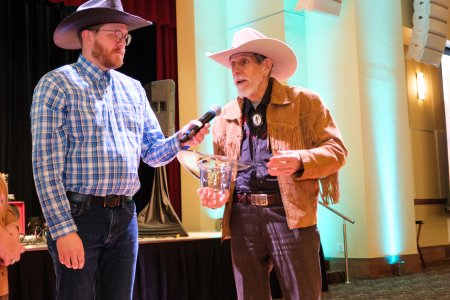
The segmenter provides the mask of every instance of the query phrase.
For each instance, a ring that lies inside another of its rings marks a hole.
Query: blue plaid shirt
[[[33,170],[36,188],[44,215],[53,239],[75,232],[77,228],[71,215],[70,205],[66,195],[66,191],[102,196],[109,195],[134,195],[140,187],[138,172],[140,157],[149,165],[155,167],[164,165],[172,160],[180,149],[180,144],[176,134],[166,139],[161,131],[157,118],[151,109],[142,85],[137,81],[114,70],[103,71],[80,54],[76,63],[59,68],[48,73],[41,78],[34,91],[31,116],[33,148],[32,155]]]

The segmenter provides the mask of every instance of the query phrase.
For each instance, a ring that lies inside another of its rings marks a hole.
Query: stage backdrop
[[[17,199],[25,202],[27,219],[31,216],[41,215],[32,175],[31,158],[30,110],[33,90],[41,76],[47,72],[62,65],[76,61],[79,51],[69,51],[57,48],[53,42],[53,32],[60,20],[76,10],[76,7],[86,1],[36,0],[1,0],[0,5],[0,32],[2,39],[0,46],[0,171],[8,173],[10,191]],[[144,84],[151,81],[165,79],[173,79],[177,84],[176,31],[175,0],[160,1],[156,0],[121,0],[126,11],[152,21],[154,25],[133,32],[133,41],[129,47],[122,72],[134,77]],[[181,206],[179,164],[175,159],[167,168],[170,199],[175,210],[181,219]],[[140,173],[144,181],[142,190],[138,192],[138,201],[148,201],[152,172],[151,168],[143,167]],[[176,104],[176,113],[175,120],[178,120],[178,104]],[[142,207],[146,203],[137,203],[138,207]]]

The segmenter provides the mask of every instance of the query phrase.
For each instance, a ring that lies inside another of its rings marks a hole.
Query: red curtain
[[[156,27],[157,63],[157,80],[168,79],[174,79],[177,88],[177,55],[176,32],[176,0],[122,0],[123,9],[127,12],[136,15],[153,22]],[[170,198],[173,208],[181,219],[181,194],[180,167],[178,161],[175,160],[166,167]],[[49,0],[50,2],[57,3],[63,2],[67,6],[79,6],[87,0]],[[176,122],[175,127],[179,129],[178,118],[178,96],[176,96],[176,114],[175,118]]]

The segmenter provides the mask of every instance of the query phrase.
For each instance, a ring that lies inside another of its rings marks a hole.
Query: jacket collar
[[[273,85],[272,87],[271,104],[284,105],[289,104],[292,102],[289,98],[287,92],[287,88],[274,78],[271,78]]]

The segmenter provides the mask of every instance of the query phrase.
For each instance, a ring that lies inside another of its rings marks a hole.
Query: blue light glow
[[[363,114],[363,124],[367,154],[373,156],[367,163],[368,169],[373,169],[370,184],[373,200],[370,206],[375,219],[380,226],[378,243],[382,248],[383,253],[388,256],[396,256],[403,250],[405,239],[403,234],[405,223],[403,219],[401,203],[405,200],[405,193],[404,184],[405,170],[398,167],[403,165],[403,158],[408,156],[409,149],[405,146],[402,128],[407,128],[403,122],[407,122],[407,113],[406,96],[404,92],[404,54],[402,42],[401,19],[401,9],[400,4],[387,0],[373,1],[365,0],[356,2],[357,35],[360,42],[358,46],[360,69],[360,85],[362,93],[361,102]],[[383,22],[378,21],[383,18]]]
[[[399,177],[396,168],[398,159],[397,155],[398,151],[398,139],[396,129],[396,106],[392,104],[396,102],[396,88],[395,84],[386,80],[377,80],[378,75],[370,80],[371,84],[368,90],[370,97],[376,100],[370,102],[368,111],[370,111],[369,121],[372,125],[374,140],[375,153],[374,161],[376,165],[379,183],[374,183],[379,190],[380,212],[380,220],[379,224],[383,227],[381,231],[385,254],[390,255],[395,255],[399,253],[402,241],[398,233],[399,224],[397,215],[399,211],[399,206],[398,181]],[[381,78],[388,78],[385,73]]]
[[[389,256],[388,255],[387,260],[389,264],[393,264],[397,263],[401,261],[400,258],[400,256],[396,255],[391,255],[393,256]]]

